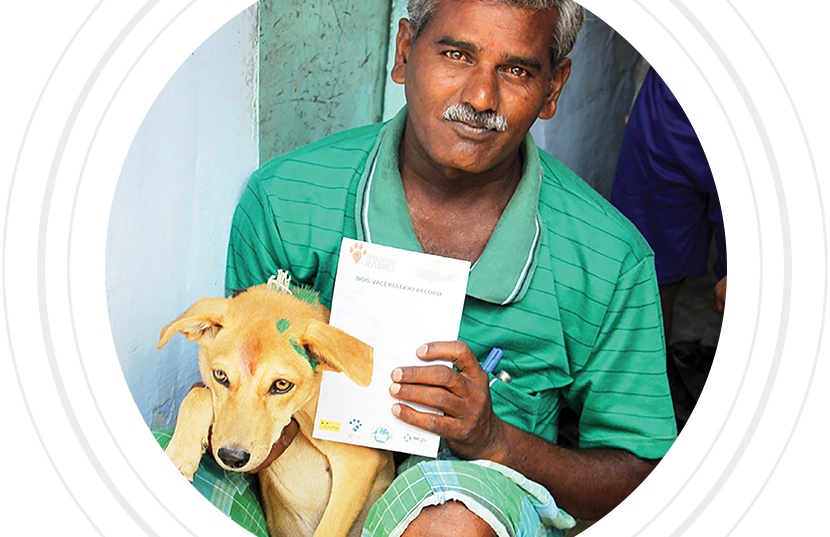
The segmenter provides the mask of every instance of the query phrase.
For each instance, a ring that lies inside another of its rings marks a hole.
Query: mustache
[[[446,110],[443,117],[448,120],[471,124],[480,127],[499,132],[504,132],[507,127],[507,120],[500,114],[492,110],[488,110],[481,112],[477,112],[471,105],[458,103],[451,106]]]

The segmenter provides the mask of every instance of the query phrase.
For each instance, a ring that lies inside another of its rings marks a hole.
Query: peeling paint
[[[178,402],[174,402],[172,398],[170,398],[153,407],[149,425],[151,430],[168,429],[174,428],[177,414]]]
[[[260,4],[260,162],[265,162],[271,158],[336,132],[382,120],[386,54],[389,35],[390,2],[386,0],[329,0],[309,2],[301,0],[262,0]]]

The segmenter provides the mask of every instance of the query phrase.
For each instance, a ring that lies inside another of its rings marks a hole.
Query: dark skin
[[[418,349],[417,354],[423,361],[446,360],[453,362],[456,371],[441,365],[399,368],[393,371],[390,392],[396,398],[426,405],[441,410],[445,415],[419,412],[404,404],[395,404],[392,411],[399,419],[442,436],[455,455],[463,459],[487,459],[515,469],[548,489],[561,507],[579,519],[595,520],[605,515],[631,493],[650,473],[657,461],[644,461],[625,451],[613,449],[569,450],[555,445],[506,423],[493,413],[489,389],[489,378],[465,343],[455,341],[430,343]]]
[[[403,533],[401,537],[426,537],[439,535],[443,537],[496,537],[496,533],[487,523],[467,509],[462,503],[455,501],[449,501],[444,504],[426,507],[422,510],[421,514],[412,521]]]
[[[439,4],[432,18],[413,44],[411,28],[407,20],[401,20],[397,42],[397,60],[391,74],[393,81],[405,84],[409,114],[399,157],[401,177],[413,228],[424,251],[453,258],[475,260],[480,256],[522,176],[522,158],[519,149],[525,134],[537,117],[547,119],[553,116],[559,93],[570,72],[570,61],[566,60],[552,73],[549,53],[512,37],[508,46],[501,45],[495,36],[478,37],[492,28],[492,20],[506,10],[509,14],[499,29],[501,36],[546,34],[550,16],[514,21],[509,15],[525,11],[502,5],[489,5],[488,14],[470,13],[479,17],[477,31],[461,31],[444,24],[448,12],[451,18],[467,11],[467,5],[482,6],[476,2],[448,2]],[[499,134],[473,123],[450,122],[441,117],[448,106],[459,103],[467,104],[479,112],[494,110],[506,118],[509,128]]]
[[[523,162],[519,147],[535,118],[548,119],[554,115],[558,96],[571,71],[568,59],[552,68],[549,37],[556,15],[549,11],[529,11],[510,6],[466,0],[440,0],[431,19],[413,42],[410,24],[404,19],[400,24],[392,80],[405,85],[409,112],[400,154],[400,170],[413,228],[424,252],[476,262],[520,180]],[[416,352],[423,361],[445,360],[453,363],[456,371],[441,365],[399,368],[393,372],[390,393],[399,400],[419,403],[441,410],[445,415],[418,412],[403,404],[394,404],[393,413],[401,420],[444,437],[453,453],[463,459],[488,459],[509,466],[546,487],[564,509],[580,519],[595,520],[610,512],[647,477],[657,462],[643,460],[626,451],[612,449],[566,450],[511,426],[493,413],[487,376],[466,344],[458,341],[429,343]],[[477,112],[492,110],[506,118],[508,127],[502,132],[486,129],[479,123],[444,120],[443,111],[457,102],[469,105]],[[441,509],[423,516],[440,515]]]

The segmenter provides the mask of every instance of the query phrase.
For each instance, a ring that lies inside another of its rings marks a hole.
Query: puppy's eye
[[[230,386],[229,385],[229,381],[224,371],[216,369],[217,370],[213,370],[213,376],[216,381],[220,384],[226,387]]]
[[[269,393],[273,395],[280,394],[284,394],[291,390],[294,386],[293,383],[285,379],[278,379],[272,384],[270,388]]]

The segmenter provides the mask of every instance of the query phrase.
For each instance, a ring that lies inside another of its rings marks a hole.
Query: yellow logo
[[[340,423],[323,420],[320,420],[319,427],[320,430],[339,433],[340,431]]]

